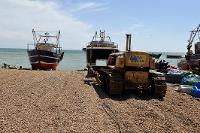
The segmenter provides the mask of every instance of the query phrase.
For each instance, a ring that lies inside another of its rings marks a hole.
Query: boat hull
[[[107,60],[110,54],[112,53],[119,52],[119,50],[115,48],[101,48],[95,47],[97,48],[93,47],[92,48],[90,47],[88,48],[86,48],[87,66],[88,65],[96,65],[96,60],[98,59]]]
[[[28,51],[29,60],[33,70],[38,70],[36,69],[43,70],[56,70],[56,68],[59,63],[62,59],[63,55],[63,53],[58,54],[50,51],[40,50],[28,50],[27,53]]]
[[[32,70],[38,70],[36,69],[43,70],[56,70],[57,64],[53,64],[41,63],[42,62],[39,63],[31,64],[32,68]]]

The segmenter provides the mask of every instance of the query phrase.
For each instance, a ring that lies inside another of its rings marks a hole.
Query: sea
[[[9,65],[18,67],[21,66],[24,68],[31,68],[31,67],[26,49],[22,49],[6,48],[0,48],[0,66],[3,66],[3,63],[5,63]],[[85,68],[86,68],[86,54],[84,51],[80,50],[64,50],[65,53],[63,59],[59,64],[57,68],[57,70],[81,70]],[[177,52],[179,53],[173,52],[149,52],[152,53],[162,53],[162,54],[159,60],[155,60],[157,61],[162,60],[166,60],[172,66],[177,66],[177,63],[180,62],[181,59],[170,59],[166,58],[166,55],[181,55],[183,58],[185,54],[184,52]],[[97,61],[97,65],[104,65],[106,64],[105,61]]]

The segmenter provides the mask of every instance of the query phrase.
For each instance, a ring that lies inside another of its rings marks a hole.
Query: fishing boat
[[[82,51],[86,52],[86,48],[84,48],[86,47],[82,48]]]
[[[32,33],[34,42],[32,50],[30,47],[30,44],[28,44],[27,50],[29,58],[30,63],[32,67],[32,70],[38,70],[36,69],[43,70],[56,70],[56,68],[61,60],[63,59],[64,51],[63,53],[62,48],[59,43],[60,35],[60,30],[55,36],[55,34],[53,35],[48,32],[42,32],[38,31],[36,32],[33,28]]]
[[[200,74],[200,24],[193,30],[192,30],[189,38],[187,48],[187,52],[185,56],[186,62],[187,60],[187,65],[189,66],[185,67],[189,69],[189,68],[195,73]],[[194,50],[193,52],[192,47],[194,44]]]
[[[152,58],[159,59],[162,54],[163,53],[149,53],[149,54]]]
[[[105,35],[105,31],[101,31],[101,29],[99,34],[96,33],[98,32],[95,32],[95,34],[92,39],[92,41],[87,44],[85,51],[86,51],[87,59],[87,65],[91,66],[95,66],[96,64],[96,60],[107,60],[109,56],[109,54],[117,52],[119,52],[117,44],[114,42],[112,42],[110,37]]]
[[[110,54],[113,53],[119,52],[118,47],[118,45],[114,42],[112,42],[110,37],[105,35],[105,31],[101,31],[100,29],[100,33],[95,32],[95,34],[92,39],[92,41],[87,44],[86,49],[85,48],[86,54],[87,64],[88,72],[86,77],[93,77],[94,75],[93,70],[96,70],[102,66],[103,65],[100,65],[96,62],[99,60],[107,61]]]
[[[179,59],[183,58],[182,55],[170,55],[172,54],[169,55],[168,53],[167,58],[172,59]]]

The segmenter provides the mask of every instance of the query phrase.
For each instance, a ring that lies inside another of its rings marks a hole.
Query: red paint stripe
[[[57,64],[43,64],[40,63],[36,64],[32,64],[32,69],[37,70],[35,69],[43,70],[47,70],[51,69],[52,70],[56,70]]]

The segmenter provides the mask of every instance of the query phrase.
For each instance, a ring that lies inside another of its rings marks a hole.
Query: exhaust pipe
[[[126,34],[126,51],[131,51],[131,34]]]

